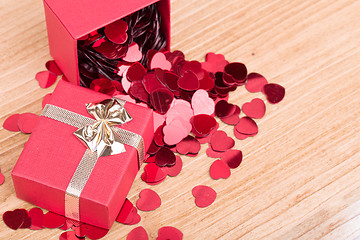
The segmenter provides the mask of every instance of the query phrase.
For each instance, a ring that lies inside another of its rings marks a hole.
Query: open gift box
[[[80,79],[79,62],[79,57],[84,58],[80,61],[85,61],[85,66],[82,65],[83,71],[87,71],[95,68],[86,64],[87,56],[78,56],[79,41],[83,41],[90,37],[96,38],[97,30],[104,28],[106,26],[145,8],[154,7],[148,11],[155,11],[159,16],[156,15],[154,26],[159,32],[164,39],[162,44],[157,44],[144,47],[144,38],[138,38],[139,40],[131,38],[125,42],[126,47],[133,42],[137,42],[141,49],[145,57],[150,47],[159,50],[163,48],[169,51],[170,45],[170,0],[138,0],[134,1],[118,0],[105,0],[101,1],[93,0],[44,0],[44,5],[47,25],[50,53],[68,80],[73,84],[86,86],[90,80],[86,82],[88,79]],[[152,33],[153,29],[149,29],[150,33],[146,38],[151,37],[159,37]],[[148,14],[148,12],[143,12],[139,18],[144,19],[143,15]],[[110,74],[115,77],[117,76],[110,69]],[[154,19],[149,19],[151,25]],[[90,58],[98,54],[95,52]],[[128,23],[130,27],[129,21],[133,21],[128,18]],[[138,25],[142,25],[141,20]]]
[[[107,229],[113,224],[124,202],[137,173],[143,156],[152,142],[154,132],[153,127],[153,115],[152,110],[127,102],[119,100],[131,119],[127,119],[123,124],[115,123],[112,127],[123,142],[126,151],[112,155],[98,155],[100,143],[94,153],[89,152],[90,147],[86,146],[74,133],[78,128],[97,121],[97,124],[103,126],[105,117],[99,119],[100,113],[94,118],[90,113],[85,104],[101,102],[106,99],[112,99],[108,96],[82,87],[76,86],[65,81],[61,80],[54,91],[39,120],[12,172],[13,180],[16,192],[19,198],[51,211],[75,219],[68,210],[74,210],[78,215],[76,220]],[[74,190],[77,184],[83,184],[79,197],[74,199]],[[108,112],[107,117],[112,118],[116,116],[107,107]],[[86,137],[92,136],[93,132],[89,135],[88,128],[85,132]],[[99,128],[95,128],[95,133],[99,133]],[[135,137],[144,141],[134,141]],[[100,111],[97,107],[95,113]],[[88,175],[86,180],[84,173]],[[73,206],[74,201],[77,206]],[[117,131],[123,131],[125,134]]]

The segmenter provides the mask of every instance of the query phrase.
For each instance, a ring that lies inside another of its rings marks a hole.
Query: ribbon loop
[[[125,152],[125,147],[116,133],[112,130],[111,126],[123,124],[133,119],[131,117],[124,107],[124,104],[119,100],[115,98],[111,99],[107,99],[101,102],[97,103],[92,103],[86,104],[87,109],[88,113],[94,117],[96,121],[77,130],[74,134],[93,152],[97,152],[98,157],[113,155]]]

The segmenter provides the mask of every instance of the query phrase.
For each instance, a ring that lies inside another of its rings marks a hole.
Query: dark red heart
[[[234,114],[236,110],[236,106],[232,104],[231,104],[224,100],[220,100],[220,101],[216,103],[215,108],[215,112],[216,116],[220,117],[221,118],[230,116]]]
[[[173,93],[169,90],[165,88],[159,88],[161,89],[154,90],[150,95],[150,101],[152,105],[158,113],[163,114],[165,114],[169,109],[174,97]]]
[[[189,72],[185,72],[182,77],[179,78],[177,83],[178,83],[179,88],[180,88],[186,91],[194,91],[198,89],[199,89],[199,81],[196,75],[192,72],[188,71]]]
[[[176,159],[175,155],[169,148],[165,147],[161,147],[155,156],[155,164],[160,167],[166,167],[164,166],[170,167],[176,164]]]
[[[263,89],[263,92],[266,96],[268,101],[273,104],[279,103],[284,97],[285,95],[285,88],[280,85],[272,83],[268,84],[266,84]]]
[[[227,163],[229,167],[233,169],[238,167],[241,164],[243,156],[241,151],[239,150],[229,150],[225,152],[224,152],[221,157],[221,160]]]

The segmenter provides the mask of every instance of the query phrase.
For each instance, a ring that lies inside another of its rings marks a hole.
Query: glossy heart
[[[192,131],[197,137],[204,137],[208,136],[211,132],[217,125],[217,123],[214,117],[207,115],[203,114],[199,114],[191,118],[190,121],[192,125],[193,128]]]
[[[139,48],[139,45],[137,43],[133,42],[129,47],[127,52],[125,56],[124,58],[123,56],[123,60],[129,62],[137,62],[141,60],[142,58],[142,53]]]
[[[240,133],[242,134],[249,135],[253,135],[258,133],[258,127],[255,121],[252,119],[248,117],[244,117],[240,119],[239,123],[235,126],[235,130]]]
[[[221,157],[221,160],[225,162],[229,167],[233,169],[238,167],[241,164],[243,156],[241,151],[239,150],[229,150],[225,152],[224,152]]]
[[[167,175],[164,172],[161,168],[154,163],[150,163],[146,165],[144,169],[144,173],[146,174],[146,182],[149,183],[153,183],[158,182],[166,178]],[[176,157],[175,160],[176,162]]]
[[[3,220],[6,225],[10,228],[14,230],[16,230],[19,228],[20,228],[24,221],[26,216],[25,216],[23,211],[19,209],[17,209],[13,211],[8,211],[3,214]]]
[[[123,20],[119,20],[110,24],[105,27],[104,32],[107,38],[114,43],[119,44],[123,44],[127,41],[128,37],[127,32],[128,28],[128,24]]]
[[[265,77],[257,73],[249,73],[247,77],[247,81],[245,87],[248,91],[253,93],[262,91],[264,87],[268,82]]]
[[[215,109],[215,105],[214,101],[210,98],[207,92],[207,91],[200,89],[193,94],[192,98],[191,103],[194,113],[194,115],[202,114],[211,115],[214,113]]]
[[[222,152],[218,152],[213,150],[212,147],[209,147],[206,151],[207,156],[213,158],[220,158],[222,156]]]
[[[139,198],[136,203],[137,208],[142,211],[152,211],[160,207],[161,205],[161,199],[158,194],[154,191],[150,189],[145,189],[141,191],[139,195]]]
[[[185,155],[189,153],[193,154],[197,154],[200,150],[201,146],[198,140],[192,136],[189,135],[181,141],[176,145],[176,149],[178,153]]]
[[[147,72],[143,65],[137,62],[133,63],[128,69],[126,74],[127,78],[130,82],[137,81],[142,81],[143,79],[143,78]]]
[[[268,101],[273,104],[279,103],[284,97],[285,95],[285,88],[280,85],[272,83],[265,85],[263,89],[263,92],[266,96]]]
[[[220,160],[217,160],[213,162],[210,168],[210,175],[213,179],[217,180],[221,178],[226,179],[229,177],[230,177],[231,173],[229,166],[224,161]]]
[[[29,215],[31,219],[31,225],[30,229],[34,230],[38,230],[43,229],[43,221],[44,215],[42,209],[38,208],[33,208],[29,211]]]
[[[201,63],[203,69],[213,73],[219,72],[223,72],[225,68],[225,66],[229,64],[229,62],[225,60],[225,59],[224,55],[221,54],[209,53],[206,56],[206,62]]]
[[[43,217],[43,227],[48,228],[58,228],[62,227],[65,223],[65,217],[58,214],[51,212],[47,212]]]
[[[215,108],[215,114],[220,118],[227,117],[233,115],[236,110],[236,106],[227,102],[226,100],[220,100],[220,101],[216,103]]]
[[[22,133],[32,133],[40,117],[35,114],[31,113],[24,113],[20,115],[18,121],[18,126]]]
[[[183,74],[183,76],[178,79],[178,84],[179,88],[180,88],[186,91],[194,91],[198,89],[199,89],[199,81],[196,75],[192,72],[188,71]]]
[[[47,61],[45,65],[48,71],[58,76],[63,74],[61,70],[59,68],[54,60],[49,60],[51,61]]]
[[[183,164],[180,156],[176,155],[176,161],[175,165],[171,167],[167,167],[163,168],[163,170],[168,176],[173,177],[177,176],[181,171],[182,169]]]
[[[174,98],[174,96],[172,92],[166,88],[161,88],[151,92],[150,97],[150,101],[152,105],[158,113],[163,114],[165,114],[169,109],[172,102]]]

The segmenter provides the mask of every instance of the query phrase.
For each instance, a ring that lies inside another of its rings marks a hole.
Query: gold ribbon
[[[144,159],[145,152],[143,138],[138,134],[119,128],[113,126],[123,124],[132,119],[124,107],[125,101],[115,98],[105,100],[99,103],[91,103],[86,105],[89,114],[93,116],[95,120],[67,110],[53,105],[47,104],[44,109],[41,115],[75,127],[79,129],[74,133],[88,148],[85,152],[67,187],[65,197],[65,216],[75,220],[80,221],[80,207],[79,202],[80,196],[94,168],[99,157],[113,155],[125,152],[124,144],[134,147],[138,153],[139,168]]]

